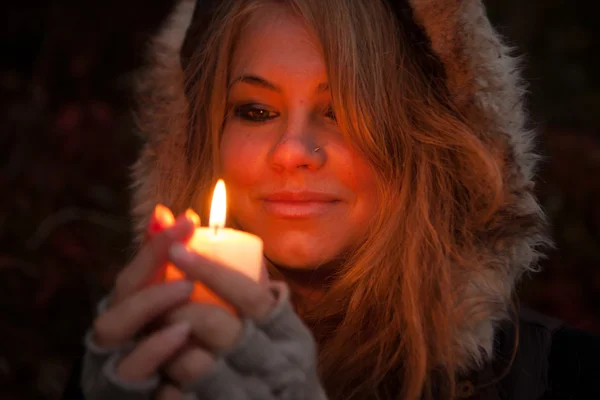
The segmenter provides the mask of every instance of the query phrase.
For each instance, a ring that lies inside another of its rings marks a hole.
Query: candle
[[[219,179],[214,191],[211,205],[209,227],[197,227],[187,244],[188,248],[206,257],[222,263],[228,267],[246,275],[257,282],[261,280],[261,274],[263,270],[263,242],[259,237],[245,232],[225,227],[226,217],[226,191],[224,181]],[[191,297],[194,301],[224,304],[221,300],[205,286],[199,283],[195,283],[195,287]],[[177,280],[185,278],[182,272],[172,265],[167,265],[165,280]]]

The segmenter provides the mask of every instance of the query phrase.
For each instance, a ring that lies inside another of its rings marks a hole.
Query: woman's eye
[[[338,121],[337,120],[335,112],[333,109],[333,107],[328,107],[325,112],[325,115],[326,117],[334,122]]]
[[[239,118],[252,122],[264,122],[270,120],[279,116],[279,113],[269,110],[261,106],[254,104],[246,104],[234,108],[234,115]]]

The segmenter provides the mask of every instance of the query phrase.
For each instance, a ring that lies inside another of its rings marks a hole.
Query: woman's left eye
[[[327,118],[333,121],[333,122],[337,122],[337,120],[335,112],[333,109],[334,108],[330,106],[325,110],[325,114],[326,118]]]
[[[233,112],[235,117],[240,118],[249,122],[265,122],[269,120],[273,119],[279,116],[279,113],[278,113],[258,104],[245,104],[238,106],[234,107]]]

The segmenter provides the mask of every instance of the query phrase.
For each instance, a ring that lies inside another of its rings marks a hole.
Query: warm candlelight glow
[[[193,234],[186,243],[187,247],[204,256],[220,263],[224,266],[238,271],[258,282],[264,281],[265,277],[262,258],[263,244],[261,239],[257,236],[230,228],[225,228],[226,218],[226,188],[223,180],[218,180],[213,195],[210,212],[209,227],[199,227],[200,219],[195,212],[189,210],[184,213],[197,225]],[[195,282],[195,288],[190,297],[194,301],[218,305],[231,309],[224,301],[200,282]],[[168,263],[165,274],[165,280],[170,281],[186,279],[185,275],[174,265]],[[158,205],[154,214],[158,215],[169,214],[167,219],[173,219],[169,209]]]
[[[217,183],[214,191],[211,205],[209,223],[209,227],[215,230],[216,233],[218,229],[224,228],[226,220],[226,191],[224,182],[221,178]]]

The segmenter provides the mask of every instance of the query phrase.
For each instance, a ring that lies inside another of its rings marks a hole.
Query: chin
[[[292,269],[314,269],[327,263],[334,259],[336,253],[329,245],[326,241],[312,239],[310,240],[301,240],[307,238],[288,238],[284,235],[273,240],[269,240],[265,237],[265,256],[271,261],[277,265]]]
[[[271,250],[265,247],[265,256],[276,265],[285,268],[303,270],[310,270],[315,269],[324,262],[323,258],[318,256],[315,254],[305,254],[297,252],[291,253],[286,252],[281,249],[275,249]]]

